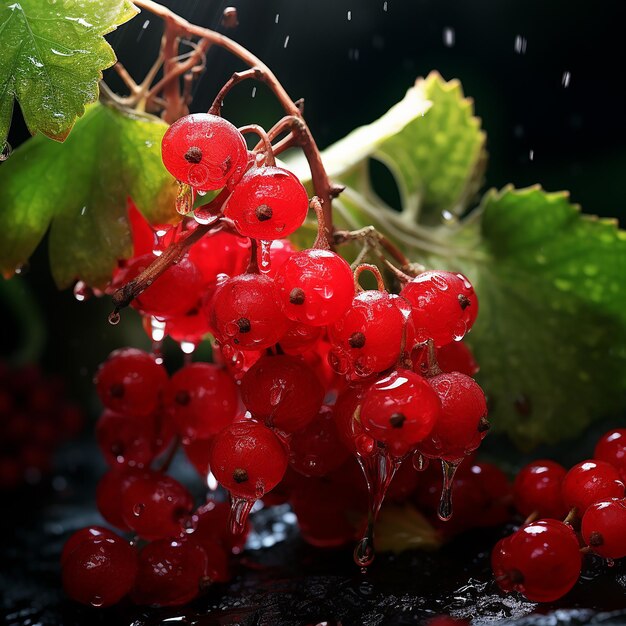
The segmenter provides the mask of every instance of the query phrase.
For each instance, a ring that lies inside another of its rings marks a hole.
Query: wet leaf
[[[127,197],[131,197],[144,216],[152,223],[176,220],[174,207],[176,184],[161,163],[160,143],[167,126],[155,117],[122,112],[101,104],[88,105],[85,115],[79,119],[73,132],[63,144],[52,142],[40,135],[25,142],[0,169],[0,267],[5,274],[10,274],[27,260],[50,226],[49,244],[52,273],[59,287],[67,287],[78,278],[91,286],[103,287],[109,279],[118,259],[129,257],[133,250],[127,215]]]
[[[4,144],[9,129],[14,99],[19,102],[26,124],[32,134],[40,132],[53,139],[64,140],[74,124],[76,117],[83,114],[85,105],[96,100],[98,95],[98,82],[102,76],[102,70],[114,64],[116,60],[115,54],[103,36],[131,18],[139,11],[129,0],[22,0],[11,2],[6,0],[0,4],[0,139],[0,146]]]

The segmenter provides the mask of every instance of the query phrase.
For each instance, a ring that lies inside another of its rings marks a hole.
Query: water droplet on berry
[[[141,503],[137,503],[133,506],[132,511],[134,516],[139,517],[140,517],[143,512],[145,509],[145,504]]]
[[[437,274],[433,274],[431,278],[431,282],[441,291],[446,291],[448,288],[448,283],[444,277]]]
[[[228,322],[224,327],[224,332],[227,336],[231,337],[235,337],[238,334],[239,330],[239,326],[234,322]]]
[[[429,464],[429,459],[425,457],[419,452],[415,452],[412,458],[412,464],[416,471],[420,472],[426,470]]]
[[[90,601],[91,606],[98,608],[102,606],[103,604],[103,599],[101,596],[95,595]]]
[[[221,346],[221,351],[223,356],[226,360],[230,360],[234,359],[235,349],[231,344],[226,343]]]
[[[231,533],[236,534],[234,535],[240,534],[244,531],[248,517],[253,506],[254,506],[255,500],[235,497],[231,495],[231,507],[229,519],[229,526]]]
[[[441,460],[443,475],[443,483],[438,512],[438,517],[443,521],[448,521],[452,516],[452,491],[454,476],[461,461],[451,462]]]
[[[368,457],[371,456],[375,448],[375,442],[372,438],[367,435],[362,434],[357,436],[355,440],[355,447],[358,454],[364,457]]]
[[[350,367],[349,365],[349,361],[345,354],[341,350],[334,349],[329,352],[328,357],[328,361],[332,369],[337,373],[341,375],[345,375],[348,371]]]
[[[84,301],[88,299],[93,295],[93,291],[82,281],[78,281],[75,285],[73,290],[73,294],[76,300],[80,302]]]
[[[285,389],[283,381],[277,380],[270,390],[269,398],[269,402],[272,407],[275,407],[279,405],[282,399],[283,393]]]
[[[210,177],[209,169],[203,164],[194,164],[189,168],[188,173],[188,180],[190,185],[194,187],[201,187],[205,185],[208,181]]]
[[[207,486],[209,490],[213,492],[217,490],[219,486],[219,484],[216,478],[213,473],[210,470],[209,472],[206,479]]]
[[[150,318],[151,337],[152,341],[156,343],[160,342],[164,339],[165,333],[166,324],[165,322],[154,317]]]
[[[270,255],[271,247],[271,241],[260,240],[260,245],[257,251],[257,259],[259,270],[263,273],[268,273],[271,268],[271,259]]]
[[[463,320],[459,320],[455,325],[453,329],[453,337],[455,341],[461,341],[465,336],[467,332],[467,323]]]
[[[186,355],[192,355],[196,349],[197,345],[193,342],[187,341],[181,341],[180,344],[181,351]]]

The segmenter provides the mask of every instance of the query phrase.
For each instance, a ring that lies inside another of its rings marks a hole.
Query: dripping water
[[[443,521],[448,521],[452,516],[452,490],[455,473],[461,461],[452,462],[441,460],[443,475],[443,483],[438,512],[438,517]]]
[[[260,272],[266,274],[270,271],[271,265],[271,259],[270,255],[271,249],[271,241],[260,240],[260,245],[257,250],[257,259],[258,265]]]
[[[229,527],[232,534],[239,535],[244,531],[248,517],[252,508],[256,500],[236,497],[231,494],[231,507],[229,519]]]

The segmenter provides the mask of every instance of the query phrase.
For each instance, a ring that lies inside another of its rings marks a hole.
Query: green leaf
[[[50,258],[54,279],[61,288],[71,285],[74,280],[81,279],[91,286],[102,287],[108,282],[118,259],[128,258],[133,251],[127,215],[127,197],[131,197],[144,216],[153,223],[175,220],[174,208],[176,184],[161,163],[160,143],[167,126],[155,117],[145,115],[139,116],[97,103],[87,107],[85,115],[77,121],[75,129],[64,144],[51,142],[41,135],[32,138],[18,148],[0,169],[0,268],[4,274],[11,274],[28,259],[50,225]]]
[[[0,147],[4,144],[8,133],[14,99],[18,99],[26,124],[32,134],[40,132],[56,140],[65,140],[77,117],[83,114],[85,105],[96,100],[98,96],[98,82],[102,77],[102,70],[114,64],[116,60],[115,54],[103,36],[134,16],[139,10],[128,0],[0,0],[0,137]]]

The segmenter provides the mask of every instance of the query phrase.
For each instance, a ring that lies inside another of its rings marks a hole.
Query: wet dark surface
[[[434,615],[444,613],[473,620],[472,624],[504,624],[544,626],[596,624],[611,625],[626,624],[626,566],[620,562],[611,568],[601,561],[589,561],[582,582],[558,604],[541,606],[523,601],[518,595],[501,596],[490,578],[488,556],[491,545],[504,530],[471,533],[454,541],[436,554],[413,552],[396,555],[380,555],[365,576],[353,565],[350,550],[324,551],[312,549],[299,539],[293,515],[286,506],[260,511],[253,516],[257,532],[251,536],[251,549],[239,558],[232,583],[215,587],[184,609],[144,609],[125,604],[102,611],[80,606],[66,600],[60,587],[58,557],[64,541],[73,530],[92,523],[101,523],[92,500],[98,469],[91,466],[92,451],[78,448],[67,455],[70,467],[49,484],[25,489],[3,502],[0,585],[3,593],[0,608],[1,623],[12,626],[94,625],[153,626],[184,625],[301,626],[323,622],[345,626],[420,625]]]

